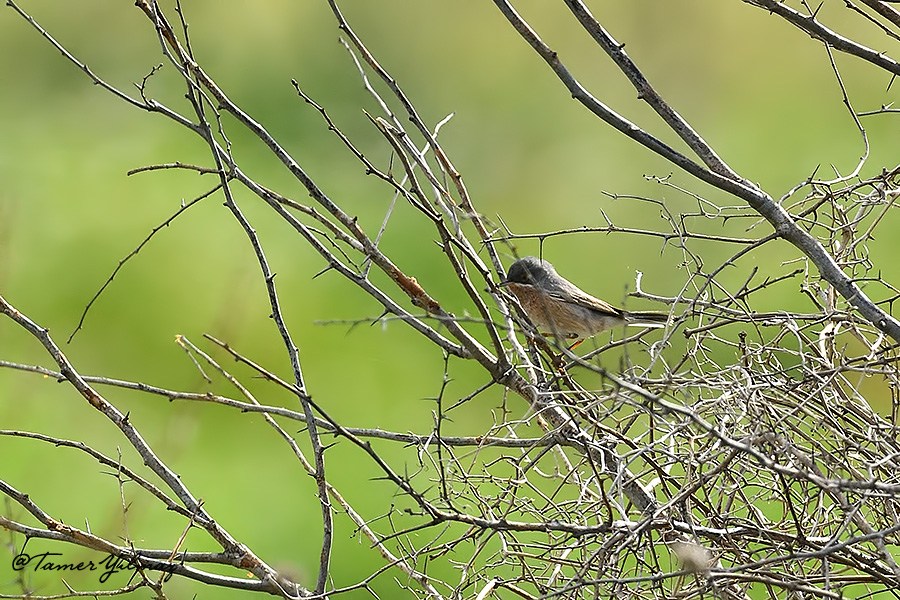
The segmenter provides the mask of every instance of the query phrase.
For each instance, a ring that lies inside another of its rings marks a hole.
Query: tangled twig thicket
[[[24,492],[0,480],[0,491],[35,521],[0,515],[0,524],[10,532],[97,549],[141,566],[134,580],[115,594],[148,587],[164,598],[170,574],[209,585],[259,591],[285,597],[333,597],[376,586],[389,572],[411,598],[639,598],[708,597],[833,598],[898,592],[900,572],[896,559],[900,495],[897,346],[900,327],[890,312],[899,290],[883,279],[868,246],[876,230],[892,220],[900,183],[900,167],[890,167],[873,177],[861,177],[869,152],[850,176],[805,179],[777,201],[726,164],[652,86],[621,46],[578,0],[563,3],[695,157],[690,157],[615,113],[591,94],[507,1],[494,0],[501,13],[586,109],[688,174],[733,196],[739,203],[723,208],[695,193],[697,212],[676,214],[655,198],[666,229],[640,230],[609,223],[593,231],[654,237],[683,254],[681,293],[664,297],[639,287],[634,294],[666,306],[672,317],[661,339],[635,333],[582,356],[535,332],[513,298],[496,287],[519,240],[580,233],[586,228],[518,236],[481,215],[433,127],[421,118],[412,101],[356,35],[334,1],[328,2],[368,89],[384,112],[370,117],[392,157],[390,165],[368,158],[299,85],[294,86],[357,160],[435,232],[442,252],[469,304],[469,317],[454,314],[379,244],[388,231],[359,222],[349,201],[331,198],[262,125],[230,99],[193,55],[180,5],[172,16],[153,0],[136,3],[145,14],[167,61],[181,73],[192,114],[183,114],[146,94],[146,78],[135,97],[115,88],[81,62],[11,0],[8,4],[93,81],[124,101],[167,118],[204,139],[211,155],[208,167],[174,163],[149,168],[188,169],[219,178],[208,194],[221,194],[258,260],[273,316],[294,374],[287,382],[212,336],[208,342],[296,397],[299,409],[264,405],[214,358],[183,337],[178,343],[233,386],[236,397],[158,388],[147,384],[81,375],[48,332],[0,297],[0,311],[39,341],[57,366],[52,369],[3,361],[0,365],[63,380],[114,424],[144,462],[140,468],[102,454],[90,445],[37,432],[1,430],[0,434],[78,448],[139,487],[219,546],[215,552],[186,552],[179,541],[170,548],[145,548],[60,522]],[[463,438],[443,435],[450,399],[439,397],[434,430],[417,434],[347,427],[312,399],[261,238],[232,193],[238,187],[251,192],[310,245],[328,266],[381,304],[384,318],[404,321],[451,360],[475,361],[487,377],[457,404],[490,390],[508,392],[507,408],[488,429]],[[296,583],[223,528],[139,432],[140,427],[101,393],[112,385],[166,398],[221,404],[266,417],[315,481],[321,509],[321,558],[315,579]],[[381,518],[359,513],[333,484],[332,471],[351,467],[327,462],[326,434],[352,445],[397,488],[406,508],[389,507]],[[229,127],[252,132],[304,187],[311,204],[277,193],[245,172],[232,153]],[[827,28],[807,5],[748,0],[823,42],[827,55],[840,50],[896,76],[898,63]],[[383,568],[359,582],[332,579],[335,519],[347,519],[383,559]],[[809,312],[759,311],[760,296],[797,284],[812,308]],[[897,39],[900,13],[880,0],[846,3]],[[394,465],[371,443],[375,438],[408,448],[408,462]],[[773,268],[750,263],[754,251],[778,243],[783,262]],[[747,222],[747,238],[713,234],[707,226],[735,219]],[[621,368],[601,367],[596,355],[615,345],[627,348]],[[868,403],[867,389],[892,398],[892,412],[880,415]],[[701,243],[738,250],[713,265],[698,248]],[[724,270],[738,267],[747,277],[737,289],[720,281]],[[203,568],[211,562],[252,573],[253,579]],[[849,113],[866,140],[860,117],[846,100]],[[543,435],[519,436],[536,422]],[[292,421],[306,424],[301,436],[290,432]],[[668,177],[658,182],[687,194]],[[593,372],[589,388],[578,375]]]

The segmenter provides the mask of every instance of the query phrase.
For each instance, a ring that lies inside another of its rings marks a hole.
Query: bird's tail
[[[626,312],[625,315],[627,321],[627,325],[633,326],[654,327],[665,327],[669,318],[669,314],[667,313],[648,311],[640,311],[636,312]]]

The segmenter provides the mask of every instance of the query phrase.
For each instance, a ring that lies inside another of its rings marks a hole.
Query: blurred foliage
[[[644,177],[670,175],[672,167],[597,121],[572,99],[489,3],[390,3],[355,0],[340,3],[350,22],[431,123],[455,113],[440,135],[482,213],[522,234],[605,224],[601,210],[620,226],[662,228],[657,207],[604,194],[634,194],[665,200],[673,214],[696,210],[694,199]],[[168,171],[125,175],[130,168],[169,161],[209,164],[202,143],[159,116],[143,114],[92,84],[8,7],[0,11],[0,276],[0,294],[63,341],[74,330],[81,312],[121,259],[182,204],[216,184],[212,178]],[[821,44],[741,2],[631,0],[597,5],[595,12],[655,85],[733,167],[777,197],[814,172],[851,171],[864,150]],[[205,391],[208,387],[173,339],[179,333],[210,350],[200,337],[208,332],[287,377],[283,346],[271,320],[257,265],[239,228],[215,195],[187,211],[129,262],[93,308],[82,330],[64,350],[82,373],[138,380],[179,390]],[[315,179],[373,232],[391,199],[390,190],[371,181],[289,83],[294,77],[366,153],[385,156],[384,143],[360,110],[375,111],[324,2],[184,1],[196,56],[227,93],[275,135]],[[313,278],[324,266],[320,258],[252,197],[238,198],[264,240],[314,399],[344,424],[429,432],[444,366],[436,349],[402,324],[316,324],[321,321],[376,318],[380,311],[371,299],[332,273]],[[227,528],[275,566],[289,565],[303,582],[314,576],[318,558],[319,511],[313,484],[261,418],[248,418],[221,407],[186,404],[105,389]],[[98,75],[129,92],[162,59],[152,28],[130,3],[23,1],[21,6]],[[565,275],[590,291],[620,304],[640,269],[646,290],[669,296],[679,291],[678,252],[640,236],[583,234],[553,238],[542,248]],[[92,529],[106,533],[123,528],[119,505],[96,505],[96,486],[117,486],[84,455],[32,441],[0,437],[4,477],[64,520],[88,515]],[[0,370],[0,421],[6,429],[36,430],[76,441],[90,432],[102,452],[128,454],[117,431],[64,385],[34,385],[36,376]],[[671,142],[672,136],[635,97],[634,90],[574,24],[562,5],[531,0],[516,4],[569,66],[604,102]],[[428,230],[402,205],[389,226],[390,255],[439,299],[453,292]],[[328,451],[329,462],[359,467],[332,470],[333,483],[360,509],[376,512],[391,504],[395,488],[369,481],[380,474],[345,444]],[[876,109],[896,96],[886,76],[839,55],[836,59],[856,110]],[[287,196],[306,195],[258,143],[238,134],[233,141],[246,171]],[[138,495],[129,499],[130,536],[149,545],[166,544],[178,535],[178,520],[141,512],[153,505]],[[374,571],[366,542],[344,544],[354,533],[338,518],[340,546],[332,564],[336,582],[355,582]],[[478,434],[504,399],[491,392],[451,412],[453,433]],[[880,116],[868,130],[873,153],[864,175],[888,166],[897,153],[897,122]],[[38,344],[7,321],[0,321],[2,358],[51,366]],[[450,360],[448,405],[485,382],[483,372]],[[150,94],[178,107],[181,82],[168,65],[149,81]],[[732,274],[735,286],[743,282],[753,264],[783,272],[769,245]],[[766,309],[802,309],[803,296],[782,285]],[[726,206],[735,202],[674,172],[672,180]],[[261,383],[249,384],[264,404],[292,403],[290,398]],[[886,40],[860,22],[861,41],[880,47]],[[703,258],[714,265],[728,256],[713,246]],[[538,254],[537,241],[520,241],[519,254]],[[900,264],[885,263],[884,277],[897,282]],[[895,239],[883,239],[880,255],[897,252]],[[251,374],[217,353],[246,382]],[[270,509],[247,520],[244,512],[260,505]],[[728,234],[743,235],[748,222],[734,223]],[[72,493],[59,498],[60,479]],[[827,2],[822,16],[842,8]]]

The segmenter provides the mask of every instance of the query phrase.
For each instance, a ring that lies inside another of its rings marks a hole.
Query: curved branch
[[[639,99],[646,101],[669,126],[697,155],[711,170],[730,179],[740,179],[739,175],[720,158],[709,144],[692,128],[688,122],[667,103],[663,99],[624,50],[624,45],[617,42],[602,26],[580,0],[563,0],[578,21],[628,78],[637,90]]]
[[[874,50],[845,37],[826,27],[816,20],[815,15],[805,15],[785,4],[776,0],[741,0],[747,3],[769,11],[783,18],[790,23],[815,38],[842,52],[858,57],[895,75],[900,75],[900,64],[885,54]],[[895,9],[883,6],[881,2],[866,2],[870,5],[882,5],[878,8],[894,13],[894,18],[900,18]]]

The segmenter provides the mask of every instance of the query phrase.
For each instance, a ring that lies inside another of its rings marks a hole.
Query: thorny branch
[[[697,212],[674,214],[662,200],[617,194],[618,201],[653,204],[664,217],[660,230],[617,223],[530,234],[495,227],[478,210],[449,154],[400,84],[370,51],[333,0],[328,2],[348,50],[382,114],[368,116],[392,157],[388,166],[362,152],[325,109],[294,81],[298,96],[315,109],[356,160],[437,234],[439,248],[474,316],[457,316],[384,250],[385,224],[400,207],[392,201],[374,237],[346,199],[331,198],[288,151],[209,76],[192,50],[185,15],[176,3],[177,28],[154,0],[135,3],[152,25],[165,60],[181,74],[192,115],[184,115],[147,95],[145,77],[135,98],[107,83],[11,0],[10,6],[95,84],[135,107],[160,115],[198,135],[209,149],[211,167],[174,162],[143,169],[187,168],[219,177],[213,188],[172,215],[122,261],[85,309],[85,313],[131,257],[186,209],[219,190],[257,258],[272,316],[291,366],[292,382],[209,335],[209,343],[300,403],[301,411],[264,403],[217,359],[180,335],[178,341],[204,375],[208,367],[237,394],[233,397],[81,374],[46,330],[0,297],[0,312],[37,341],[56,365],[52,368],[0,360],[0,366],[65,382],[116,428],[160,483],[90,445],[41,432],[1,429],[0,434],[78,450],[142,490],[184,521],[185,531],[200,527],[221,552],[182,551],[183,536],[168,548],[140,548],[61,523],[25,493],[0,480],[0,492],[40,525],[0,515],[0,526],[24,536],[83,546],[131,561],[142,569],[140,581],[113,592],[128,593],[146,585],[163,598],[167,581],[146,576],[153,570],[212,585],[293,597],[331,597],[354,589],[373,591],[387,571],[413,597],[488,597],[503,588],[518,597],[742,597],[759,588],[778,598],[874,594],[900,587],[900,567],[896,560],[900,444],[896,440],[900,401],[897,355],[900,325],[889,313],[900,292],[882,277],[868,246],[876,231],[892,218],[900,187],[900,166],[863,179],[868,147],[853,174],[827,181],[807,178],[778,200],[732,168],[664,98],[583,2],[563,0],[575,19],[698,161],[616,113],[589,92],[507,0],[493,0],[515,31],[544,59],[572,95],[597,117],[696,178],[734,196],[740,205],[718,206],[669,177],[658,182],[696,201]],[[239,186],[250,192],[300,236],[331,269],[375,299],[385,311],[374,320],[401,320],[436,346],[444,365],[432,432],[410,433],[344,425],[311,397],[263,240],[233,193]],[[264,417],[315,484],[321,512],[320,555],[316,577],[297,585],[226,530],[138,430],[142,428],[96,388],[133,389],[153,398],[219,405]],[[639,274],[634,295],[666,306],[672,318],[661,339],[640,331],[581,356],[536,332],[514,301],[495,286],[503,274],[502,254],[517,254],[517,240],[588,234],[653,237],[683,256],[681,288],[669,296],[644,289]],[[410,506],[386,506],[382,515],[361,514],[332,482],[337,464],[324,464],[330,439],[351,446]],[[844,102],[865,143],[866,135],[831,52],[841,51],[897,75],[897,62],[824,26],[807,4],[744,0],[773,13],[825,44]],[[311,205],[270,189],[246,174],[232,153],[232,129],[224,114],[258,139],[309,194]],[[337,519],[347,519],[379,555],[383,566],[354,583],[333,580]],[[457,406],[489,393],[503,397],[503,410],[488,429],[465,436],[446,436],[441,428]],[[804,312],[759,310],[767,295],[797,281],[813,308]],[[463,398],[448,398],[449,373],[459,361],[476,361],[484,378]],[[848,8],[889,32],[899,26],[894,8],[877,0],[862,0],[871,13],[849,2]],[[745,237],[723,236],[705,226],[731,219],[770,223],[772,231]],[[800,251],[764,272],[748,256],[779,239]],[[893,410],[889,418],[875,413],[861,389],[874,379],[891,395]],[[211,562],[251,572],[255,579],[219,575],[195,566]],[[390,461],[372,441],[408,447],[408,462]],[[621,369],[602,368],[596,355],[622,349]],[[709,259],[701,249],[709,244],[738,250],[723,260]],[[743,285],[728,285],[720,275],[727,269],[744,269]],[[303,423],[304,442],[283,423]],[[377,285],[371,267],[386,275],[389,285]],[[368,77],[382,83],[391,95],[383,98]],[[443,563],[456,567],[455,581],[446,576]],[[507,405],[507,390],[526,402]],[[594,375],[587,388],[581,374]]]

